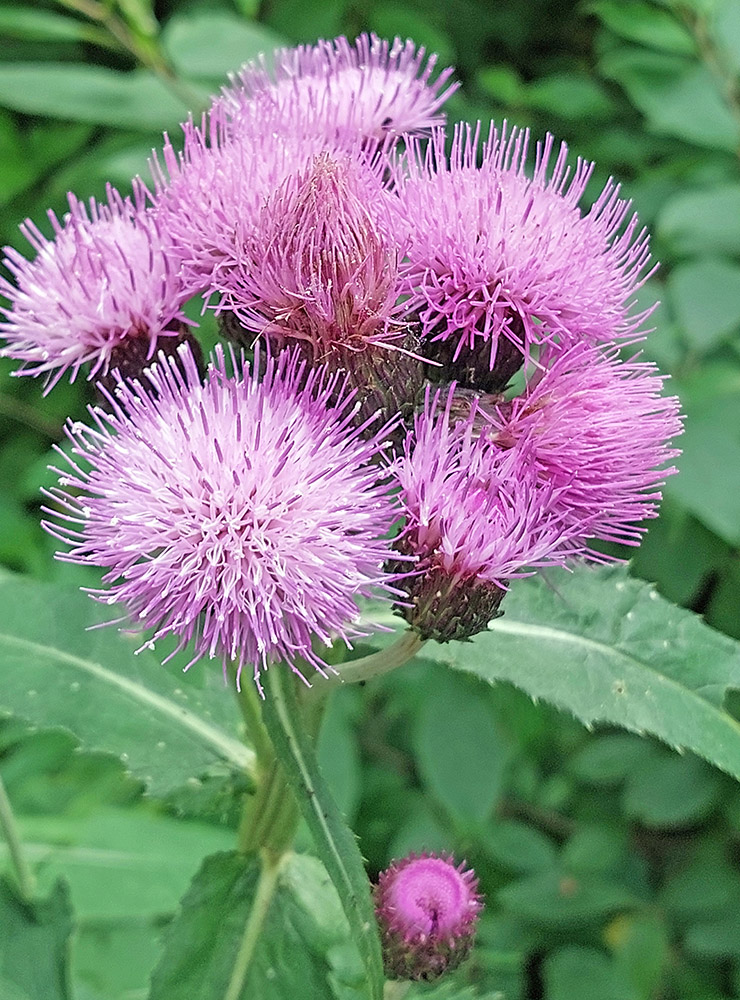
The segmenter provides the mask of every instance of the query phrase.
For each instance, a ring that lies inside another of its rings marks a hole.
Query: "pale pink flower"
[[[70,211],[62,221],[49,212],[55,237],[48,240],[29,219],[21,228],[36,254],[31,260],[9,247],[4,262],[15,278],[15,285],[0,277],[0,291],[10,302],[0,332],[7,342],[0,354],[23,361],[19,374],[47,374],[50,387],[69,371],[72,381],[84,365],[89,365],[88,378],[104,375],[121,346],[136,339],[135,353],[153,357],[160,337],[178,337],[188,321],[181,308],[187,296],[164,246],[160,226],[151,212],[110,190],[106,205],[91,200],[88,207],[70,195]]]
[[[357,598],[375,593],[396,593],[382,569],[392,550],[386,535],[397,517],[387,481],[377,461],[387,447],[385,427],[370,438],[353,424],[354,403],[339,381],[318,367],[307,373],[290,351],[250,368],[231,357],[232,376],[220,351],[203,385],[191,354],[181,347],[179,363],[162,355],[146,375],[150,386],[121,382],[108,410],[92,409],[93,425],[73,424],[68,431],[74,455],[51,497],[56,505],[46,529],[70,546],[67,560],[104,568],[106,589],[94,593],[100,601],[123,604],[137,629],[152,629],[151,643],[169,634],[177,637],[179,650],[192,640],[195,655],[235,660],[239,672],[250,663],[259,686],[259,672],[281,658],[298,670],[302,659],[324,673],[327,666],[313,644],[359,636]]]

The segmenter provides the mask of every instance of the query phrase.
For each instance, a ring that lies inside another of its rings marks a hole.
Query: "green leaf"
[[[314,838],[317,850],[338,892],[354,939],[365,967],[371,1000],[382,1000],[384,979],[380,942],[369,883],[355,837],[344,821],[319,770],[315,752],[301,716],[295,690],[295,679],[289,670],[277,667],[266,672],[266,692],[263,711],[265,724],[280,761],[293,788],[301,811]]]
[[[680,264],[672,270],[668,277],[667,285],[672,305],[686,339],[691,347],[700,351],[710,350],[734,333],[740,324],[740,266],[723,258],[715,257],[705,257],[697,260]]]
[[[677,254],[717,253],[740,254],[740,183],[729,183],[700,190],[683,192],[675,195],[667,201],[658,218],[657,231],[660,238]]]
[[[261,54],[271,55],[274,49],[284,44],[281,36],[260,24],[231,15],[224,11],[204,11],[174,15],[168,22],[162,34],[162,45],[176,70],[184,77],[216,84],[225,82],[228,74],[237,70],[246,62],[254,60]]]
[[[583,566],[570,573],[515,581],[503,604],[504,616],[491,624],[490,629],[467,644],[427,645],[423,655],[459,670],[470,671],[489,681],[508,680],[536,698],[545,699],[573,713],[583,723],[609,722],[637,732],[654,734],[671,746],[688,748],[736,777],[740,777],[740,724],[720,706],[728,689],[740,687],[740,644],[706,626],[699,617],[665,602],[649,584],[630,578],[624,567],[591,568]]]
[[[109,48],[116,46],[108,33],[82,21],[43,10],[37,10],[19,5],[9,6],[1,5],[0,10],[0,34],[5,37],[28,41],[57,42],[89,42]]]
[[[122,758],[133,774],[145,781],[154,794],[163,794],[218,766],[251,770],[254,757],[237,739],[238,715],[234,697],[223,681],[220,668],[206,662],[193,667],[192,681],[164,668],[149,650],[133,655],[138,641],[122,635],[113,628],[88,628],[116,616],[113,608],[100,606],[75,589],[10,577],[0,578],[0,604],[4,614],[0,629],[0,658],[3,664],[3,683],[0,692],[0,711],[21,716],[42,727],[68,727],[81,741],[85,750],[106,750]],[[202,690],[195,687],[196,672],[203,683]]]
[[[696,47],[692,36],[671,12],[656,7],[652,4],[638,0],[596,0],[588,6],[610,30],[622,38],[669,52],[684,55],[693,55]]]
[[[30,1000],[71,1000],[68,988],[68,961],[69,939],[72,929],[72,917],[66,886],[60,881],[55,884],[48,898],[27,903],[19,899],[9,882],[0,878],[0,988],[8,982],[20,997],[27,995]],[[12,991],[3,989],[1,995],[9,1000],[15,996]]]
[[[464,819],[485,821],[502,793],[504,773],[510,751],[500,731],[497,720],[477,685],[456,682],[456,677],[443,677],[422,700],[414,732],[414,745],[417,762],[426,787],[452,815]]]
[[[610,786],[621,784],[651,753],[651,747],[641,739],[626,733],[615,733],[592,738],[586,745],[570,762],[570,769],[576,777],[582,781],[598,785]]]
[[[653,754],[629,775],[624,791],[623,802],[625,813],[649,827],[665,828],[692,824],[705,818],[716,804],[721,791],[720,776],[695,757],[691,756],[683,758],[662,753]]]
[[[600,68],[604,76],[613,79],[623,87],[636,107],[644,113],[652,130],[660,134],[674,136],[695,144],[734,153],[740,144],[740,128],[718,89],[717,84],[706,66],[682,57],[629,47],[610,50],[602,57]]]
[[[629,991],[625,992],[625,984],[618,974],[605,954],[594,949],[575,946],[570,946],[556,951],[547,958],[543,971],[548,1000],[631,1000],[637,1000],[637,995]]]
[[[107,808],[87,817],[17,817],[26,857],[37,871],[41,889],[50,888],[61,875],[68,885],[75,911],[81,919],[98,921],[127,918],[153,918],[173,913],[194,872],[206,854],[228,848],[234,843],[234,832],[203,824],[154,815],[139,809],[115,809]],[[4,842],[0,842],[0,866],[9,867],[8,852]]]
[[[515,820],[501,820],[489,825],[485,832],[484,845],[498,864],[513,872],[530,873],[554,868],[556,852],[553,842],[543,833],[533,827]]]
[[[740,74],[740,6],[736,0],[715,0],[710,21],[712,37],[716,45],[720,49],[722,63],[731,73]]]
[[[597,874],[580,874],[576,876],[552,869],[509,884],[499,891],[497,899],[502,906],[516,915],[545,927],[572,927],[602,919],[615,911],[633,908],[641,902],[624,886]]]
[[[24,113],[75,121],[91,122],[143,131],[160,130],[174,127],[192,110],[169,90],[161,80],[150,71],[138,70],[127,73],[98,66],[40,62],[36,63],[16,63],[0,65],[0,104]]]
[[[671,478],[665,488],[666,495],[686,508],[705,525],[732,546],[740,545],[740,435],[737,424],[728,422],[728,416],[737,409],[736,401],[727,401],[732,404],[722,408],[717,401],[712,409],[704,415],[693,417],[689,411],[685,432],[681,438],[682,453],[676,462],[680,472]]]
[[[283,1000],[287,997],[334,1000],[335,992],[332,988],[334,951],[348,945],[349,930],[337,896],[324,868],[314,857],[285,855],[268,899],[263,900],[268,907],[239,1000]],[[164,955],[153,976],[150,1000],[223,1000],[258,891],[261,869],[259,859],[231,852],[207,858],[182,902],[182,909],[167,932]]]

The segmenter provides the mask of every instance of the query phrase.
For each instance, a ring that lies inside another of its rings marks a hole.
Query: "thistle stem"
[[[0,777],[0,828],[8,845],[10,855],[15,873],[19,891],[24,900],[29,902],[34,898],[36,887],[35,879],[23,851],[21,838],[4,784]]]
[[[391,646],[376,653],[347,662],[336,667],[337,673],[314,685],[311,691],[319,695],[323,689],[349,683],[363,682],[391,671],[403,665],[419,652],[426,642],[415,632],[407,629]]]

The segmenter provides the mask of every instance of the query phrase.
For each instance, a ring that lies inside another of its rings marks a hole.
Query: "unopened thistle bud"
[[[413,854],[394,862],[381,874],[375,889],[375,907],[380,928],[386,974],[392,979],[432,980],[459,966],[471,951],[482,906],[476,874],[463,863],[456,866],[450,855],[439,856],[425,852],[419,855]]]

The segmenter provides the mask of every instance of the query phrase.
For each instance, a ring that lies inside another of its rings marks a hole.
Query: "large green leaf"
[[[146,131],[172,128],[187,115],[189,105],[178,97],[156,76],[148,70],[138,70],[128,73],[91,65],[40,62],[36,63],[9,63],[0,66],[0,104],[24,113],[75,121],[91,122]]]
[[[194,678],[184,677],[174,668],[165,669],[151,652],[133,653],[140,641],[123,635],[114,628],[88,628],[116,616],[115,609],[98,605],[73,588],[41,583],[14,576],[0,577],[0,606],[3,610],[0,626],[0,711],[23,717],[40,726],[69,728],[80,740],[84,749],[108,751],[122,757],[133,774],[143,779],[154,793],[163,794],[214,768],[252,768],[253,754],[237,739],[238,715],[232,693],[224,683],[218,666],[205,662],[192,668]]]
[[[427,645],[423,655],[491,681],[507,680],[536,698],[543,698],[570,711],[584,723],[610,722],[641,733],[651,733],[675,748],[687,748],[740,779],[740,723],[721,706],[727,689],[740,687],[740,644],[706,626],[698,616],[669,604],[649,584],[630,578],[624,566],[590,569],[584,566],[567,575],[563,573],[515,581],[503,604],[505,615],[469,644]]]
[[[365,967],[371,1000],[382,1000],[384,979],[380,942],[368,880],[354,834],[347,826],[319,769],[315,751],[300,712],[295,690],[295,679],[289,670],[276,668],[266,673],[266,694],[263,710],[265,724],[281,763],[296,795],[299,806],[314,838],[317,850],[338,892],[356,944]]]
[[[68,945],[72,927],[72,918],[66,887],[60,882],[54,886],[48,898],[27,902],[21,900],[7,881],[0,878],[0,996],[5,1000],[71,1000],[68,988]]]
[[[334,888],[319,861],[308,856],[286,855],[281,863],[277,878],[263,904],[268,907],[238,1000],[284,1000],[288,998],[310,998],[314,1000],[334,1000],[339,985],[334,981],[338,971],[333,967],[338,953],[349,949],[349,930]],[[259,889],[261,866],[257,857],[224,852],[207,858],[183,901],[181,911],[167,933],[163,958],[153,976],[150,1000],[224,1000]],[[359,986],[363,972],[359,960],[355,958],[354,976]],[[346,973],[353,964],[342,954],[342,973]]]
[[[173,913],[191,878],[205,855],[232,847],[235,837],[231,830],[150,814],[140,809],[106,809],[85,817],[17,817],[25,855],[36,870],[41,890],[50,889],[61,875],[68,885],[75,912],[81,919],[99,921],[160,917]],[[7,847],[0,840],[0,870],[8,864]]]

